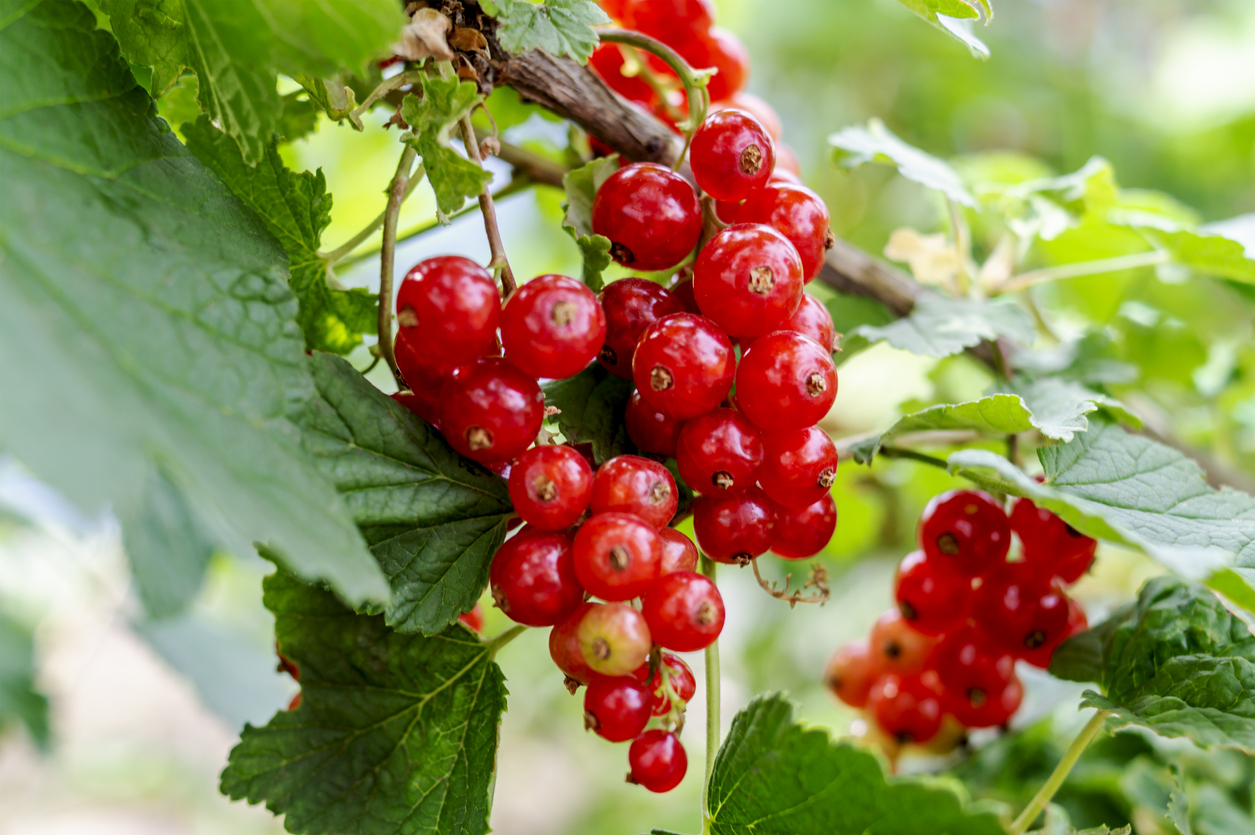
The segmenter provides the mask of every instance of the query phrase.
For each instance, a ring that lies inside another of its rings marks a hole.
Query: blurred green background
[[[1040,159],[1040,167],[1013,156],[966,164],[1067,173],[1097,154],[1112,161],[1122,186],[1167,191],[1211,221],[1255,211],[1255,4],[1248,0],[1003,0],[990,27],[978,27],[993,56],[983,62],[891,0],[722,0],[719,20],[744,38],[754,61],[749,88],[778,109],[809,184],[827,198],[837,233],[878,254],[897,227],[944,231],[944,208],[932,194],[878,166],[842,174],[827,163],[826,136],[877,116],[902,138],[943,158],[1011,150]],[[9,835],[281,832],[268,813],[217,797],[216,775],[243,721],[262,722],[296,690],[272,669],[270,622],[260,603],[261,560],[220,555],[194,611],[173,623],[141,624],[113,522],[80,518],[5,464],[0,478],[0,600],[36,633],[41,687],[52,701],[53,742],[45,755],[16,729],[0,740],[0,830]],[[1240,475],[1255,470],[1255,384],[1251,297],[1224,283],[1202,280],[1182,284],[1147,270],[1061,282],[1035,294],[1039,306],[1064,335],[1092,322],[1110,343],[1111,359],[1134,366],[1117,393]],[[955,484],[942,472],[906,462],[881,462],[871,470],[846,463],[834,488],[842,519],[826,556],[834,597],[824,608],[787,606],[762,594],[750,576],[731,568],[720,574],[729,614],[723,645],[723,725],[756,691],[784,689],[800,702],[802,719],[846,734],[858,718],[829,697],[819,681],[824,659],[840,642],[862,635],[890,599],[889,582],[896,560],[911,548],[915,518],[930,496]],[[696,832],[703,758],[704,686],[699,655],[691,658],[700,683],[684,735],[690,756],[690,777],[673,793],[656,797],[623,783],[627,750],[583,733],[579,700],[568,696],[548,659],[544,631],[533,630],[500,656],[512,693],[503,726],[492,825],[501,835],[633,835],[657,826]],[[1160,810],[1172,786],[1166,762],[1182,764],[1191,794],[1216,814],[1196,832],[1247,833],[1255,768],[1240,754],[1210,756],[1126,734],[1094,748],[1060,797],[1077,825],[1133,823],[1140,835],[1169,832]],[[976,757],[906,758],[904,770],[958,769],[980,797],[1020,804],[1048,772],[1077,723],[1075,689],[1039,675],[1029,679],[1029,698],[1016,725],[1030,731],[998,741],[989,733]],[[836,438],[883,427],[908,403],[976,396],[990,381],[984,370],[962,357],[936,362],[879,346],[842,365],[841,394],[825,426]],[[335,202],[328,249],[378,214],[397,151],[378,113],[363,135],[325,122],[314,135],[284,147],[289,165],[325,171]],[[560,195],[545,191],[503,200],[506,244],[517,273],[575,272],[578,253],[558,226]],[[1096,572],[1076,587],[1093,620],[1129,595],[1156,567],[1137,555],[1103,547]],[[400,247],[398,271],[429,255],[452,251],[488,260],[481,226],[474,216]],[[534,118],[506,135],[518,142],[566,142],[564,127]],[[402,213],[401,229],[430,220],[435,204],[421,188]],[[339,276],[346,285],[377,285],[378,260],[367,259]],[[1032,263],[1084,258],[1084,240],[1068,251],[1032,252]],[[505,629],[506,619],[489,607],[487,633]],[[766,575],[781,578],[786,568],[767,557]],[[977,257],[990,248],[977,226]]]

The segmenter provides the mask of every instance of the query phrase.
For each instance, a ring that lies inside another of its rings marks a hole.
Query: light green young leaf
[[[1175,262],[1187,267],[1196,273],[1255,284],[1255,256],[1248,252],[1245,243],[1220,234],[1210,234],[1203,229],[1186,229],[1166,230],[1146,225],[1137,227],[1153,244],[1169,252]]]
[[[503,541],[512,509],[504,480],[454,453],[438,432],[381,392],[344,360],[317,353],[309,360],[318,394],[307,406],[301,421],[304,446],[341,493],[392,587],[392,602],[383,612],[389,625],[401,632],[438,633],[474,606],[486,586],[492,556]]]
[[[412,129],[411,143],[422,158],[427,176],[436,194],[439,212],[445,217],[461,208],[466,198],[477,196],[491,183],[492,175],[448,146],[451,132],[461,118],[472,110],[483,98],[474,82],[462,82],[455,77],[446,78],[426,76],[422,78],[423,97],[406,96],[402,104],[402,116]]]
[[[431,638],[390,631],[382,617],[353,614],[332,596],[280,572],[265,578],[264,602],[274,614],[278,647],[299,668],[302,699],[299,709],[277,713],[265,727],[246,726],[221,776],[221,791],[233,799],[262,803],[276,815],[284,815],[287,830],[308,835],[375,835],[380,832],[407,835],[481,834],[486,833],[500,718],[507,704],[504,678],[485,645],[459,625]]]
[[[0,204],[0,384],[0,444],[80,507],[93,512],[107,501],[124,521],[142,516],[144,488],[156,463],[220,548],[242,554],[265,542],[304,578],[327,580],[350,601],[386,600],[388,587],[335,490],[308,461],[288,418],[313,392],[280,246],[249,211],[169,133],[107,32],[98,31],[94,16],[79,4],[47,1],[30,7],[0,30],[0,53],[6,54],[4,88],[14,95],[0,124],[0,168],[4,173],[6,199]]]
[[[983,13],[986,23],[993,19],[993,11],[989,0],[898,0],[905,6],[916,14],[936,27],[966,44],[977,57],[987,59],[990,53],[986,45],[974,36],[964,24],[971,20],[979,19]]]
[[[833,743],[824,730],[807,729],[795,721],[793,705],[778,693],[758,696],[734,718],[731,730],[717,754],[708,789],[711,835],[811,835],[938,835],[1005,835],[996,815],[965,809],[962,798],[950,789],[916,780],[903,779],[887,780],[879,761],[872,754],[847,743]]]
[[[48,700],[35,689],[35,666],[33,637],[30,631],[0,612],[0,731],[5,731],[12,722],[19,722],[26,727],[32,738],[42,749],[49,745]]]
[[[853,331],[854,335],[863,337],[871,342],[886,341],[893,347],[917,354],[939,358],[958,353],[987,339],[1005,338],[1029,345],[1035,337],[1035,330],[1031,319],[1025,311],[1012,304],[956,299],[926,293],[920,297],[910,315],[883,326],[863,325]]]
[[[598,158],[565,174],[563,180],[565,194],[563,228],[576,242],[581,252],[584,264],[583,281],[596,293],[605,285],[601,275],[611,262],[610,252],[611,244],[609,238],[593,233],[591,217],[593,203],[597,191],[605,180],[618,169],[618,157],[613,155],[609,157]]]
[[[485,0],[484,8],[498,19],[497,35],[502,48],[513,54],[519,54],[536,48],[555,56],[567,55],[581,64],[585,64],[600,41],[592,26],[610,23],[610,17],[592,0],[546,0],[540,3],[533,3],[528,0]]]
[[[1032,414],[1031,423],[1046,437],[1070,442],[1076,433],[1085,432],[1090,425],[1087,416],[1100,410],[1128,425],[1139,428],[1142,422],[1115,399],[1095,391],[1076,381],[1051,377],[1035,379],[1018,378],[1013,381],[1009,391],[1019,395]]]
[[[612,242],[606,237],[598,235],[576,237],[576,244],[580,250],[583,262],[582,281],[594,292],[600,292],[605,286],[603,275],[604,271],[610,266],[612,259],[610,253]]]
[[[954,202],[974,209],[979,204],[964,183],[962,177],[947,163],[905,142],[893,133],[878,119],[872,119],[867,127],[851,126],[830,135],[828,141],[832,149],[832,160],[841,167],[850,169],[872,162],[894,165],[902,176],[941,192]]]
[[[287,251],[290,268],[289,284],[301,305],[297,318],[309,349],[346,354],[362,344],[362,335],[377,333],[377,297],[365,289],[339,289],[326,260],[318,253],[322,234],[330,222],[332,203],[322,171],[296,174],[283,165],[275,138],[267,143],[263,164],[248,167],[234,143],[202,115],[195,123],[182,126],[189,150],[217,173],[237,197],[250,208]]]
[[[543,387],[547,407],[554,407],[560,410],[554,419],[563,435],[572,443],[592,442],[595,461],[599,464],[631,449],[624,423],[624,411],[633,388],[632,382],[611,374],[598,363],[594,363],[572,378],[549,381]]]

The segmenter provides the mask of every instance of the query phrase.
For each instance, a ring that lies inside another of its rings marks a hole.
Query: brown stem
[[[398,387],[404,389],[405,383],[396,363],[392,341],[392,284],[395,256],[396,230],[401,204],[407,192],[410,170],[416,156],[415,150],[407,144],[398,164],[397,169],[389,189],[389,199],[384,213],[381,252],[381,281],[379,295],[378,328],[378,350],[388,364]]]
[[[478,198],[492,257],[490,265],[495,272],[499,272],[502,284],[503,297],[509,298],[516,286],[514,277],[507,258],[498,223],[490,183],[481,192]],[[460,121],[461,132],[468,157],[477,165],[482,168],[482,160],[477,139],[470,115],[466,114]]]
[[[812,564],[810,576],[800,589],[790,594],[789,589],[791,574],[786,576],[783,589],[778,589],[776,582],[764,580],[759,570],[757,558],[751,561],[755,577],[759,585],[771,596],[789,603],[791,609],[798,603],[812,603],[822,605],[830,599],[830,590],[827,583],[828,579],[826,568],[820,563]],[[810,595],[803,594],[807,588],[816,588],[816,594]]]

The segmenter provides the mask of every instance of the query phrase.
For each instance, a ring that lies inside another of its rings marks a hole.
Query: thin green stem
[[[1100,710],[1090,720],[1073,741],[1046,782],[1023,811],[1015,820],[1008,830],[1009,835],[1023,835],[1051,801],[1086,748],[1103,728],[1108,713]]]
[[[495,658],[497,652],[527,630],[529,627],[522,625],[516,625],[487,642],[488,653],[490,659]]]
[[[944,469],[948,469],[948,465],[945,460],[919,452],[894,446],[883,446],[879,451],[879,455],[889,458],[895,458],[911,460],[924,463]]]
[[[386,214],[386,210],[378,215],[373,221],[339,247],[326,253],[321,253],[321,257],[331,265],[336,265],[349,255],[383,225]],[[425,170],[421,162],[418,167],[410,176],[401,200],[403,204],[423,180],[425,176]]]
[[[704,823],[703,832],[709,831],[711,821],[711,814],[709,806],[709,786],[716,758],[720,745],[721,724],[720,711],[720,663],[717,639],[705,649],[706,719],[706,759],[702,801]],[[714,583],[716,578],[716,563],[704,554],[701,558],[701,572]]]
[[[967,225],[963,219],[960,208],[954,201],[947,197],[946,199],[955,246],[957,263],[957,288],[961,296],[967,296],[970,290],[971,282],[968,267],[970,256],[970,242]]]
[[[379,295],[378,328],[378,345],[380,353],[388,364],[399,389],[404,387],[404,379],[397,366],[392,343],[392,290],[397,223],[402,200],[408,185],[409,173],[416,157],[413,147],[406,145],[389,188],[389,199],[384,215],[381,249],[381,279]]]
[[[384,81],[373,90],[362,103],[347,114],[351,122],[360,129],[360,115],[387,94],[408,84],[412,84],[421,79],[422,70],[410,70],[399,73]]]
[[[1061,265],[1028,272],[1010,278],[999,288],[1000,292],[1017,292],[1042,283],[1078,277],[1112,272],[1167,263],[1171,260],[1171,253],[1159,250],[1112,258]]]

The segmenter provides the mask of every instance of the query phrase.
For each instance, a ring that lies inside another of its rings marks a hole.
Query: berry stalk
[[[720,712],[720,674],[718,641],[714,640],[704,649],[706,697],[706,744],[705,775],[702,795],[703,821],[703,832],[709,832],[711,817],[708,799],[709,785],[720,744],[721,723]],[[716,563],[703,554],[701,558],[701,573],[714,583],[716,578]]]
[[[401,204],[407,191],[411,168],[416,156],[415,150],[407,145],[402,154],[389,190],[389,199],[384,213],[381,252],[381,281],[379,295],[378,330],[378,350],[387,363],[400,390],[405,387],[404,380],[398,368],[394,352],[392,334],[393,313],[392,308],[392,291],[397,225]]]
[[[1086,748],[1103,728],[1108,712],[1099,710],[1091,719],[1073,741],[1052,774],[1023,811],[1008,828],[1009,835],[1023,835],[1049,803],[1064,781]]]

